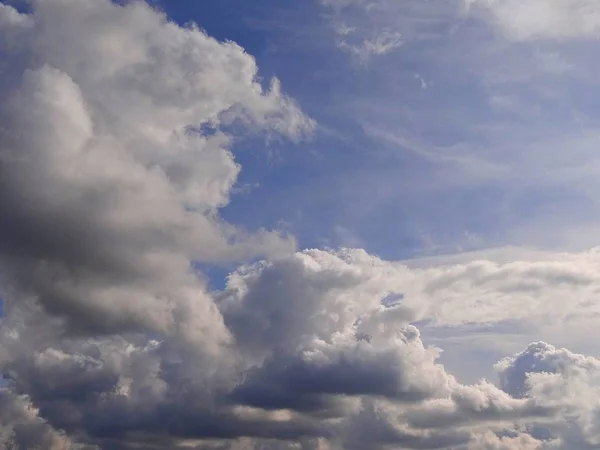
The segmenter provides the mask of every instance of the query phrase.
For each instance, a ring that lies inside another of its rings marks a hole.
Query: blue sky
[[[561,40],[534,37],[530,40],[510,40],[475,4],[468,12],[456,2],[432,1],[420,5],[396,6],[391,2],[380,2],[368,13],[359,6],[337,9],[312,2],[228,2],[162,2],[161,7],[177,22],[194,21],[216,38],[234,40],[255,57],[265,80],[275,75],[307,114],[316,119],[319,128],[311,141],[298,144],[279,139],[268,143],[267,153],[261,139],[243,139],[233,148],[243,167],[239,183],[253,188],[235,196],[222,214],[228,219],[251,228],[283,226],[297,236],[300,247],[359,246],[391,259],[510,245],[568,248],[593,245],[598,211],[593,193],[597,112],[591,92],[595,91],[593,42],[585,39]],[[358,56],[339,44],[348,36],[335,33],[343,25],[356,28],[348,37],[360,43],[387,32],[402,35],[401,43],[383,53]]]
[[[194,20],[212,36],[236,41],[256,58],[262,77],[276,76],[305,112],[316,120],[319,127],[310,140],[298,143],[279,139],[265,143],[263,136],[243,139],[233,147],[243,168],[238,182],[251,188],[233,198],[222,214],[228,221],[250,228],[282,228],[297,237],[299,248],[358,247],[390,260],[450,255],[503,248],[516,259],[523,248],[557,251],[587,249],[597,245],[599,210],[596,198],[598,155],[598,115],[594,59],[595,35],[553,36],[550,27],[531,37],[510,36],[477,1],[469,8],[457,1],[406,2],[378,1],[369,11],[362,2],[338,7],[309,2],[240,2],[232,0],[225,3],[168,1],[161,4],[168,15],[181,23]],[[423,328],[427,342],[444,343],[442,361],[470,381],[492,373],[484,370],[507,349],[467,349],[463,341],[481,335],[481,329],[455,329]],[[488,328],[491,338],[501,334],[511,351],[533,336],[512,325]],[[396,45],[382,52],[361,52],[365,42],[390,35],[402,37]],[[221,278],[229,269],[210,271],[215,286],[222,286]],[[576,349],[598,352],[586,343],[574,342]],[[350,34],[339,34],[340,27],[353,28]]]
[[[301,247],[341,246],[367,246],[392,258],[409,256],[423,244],[409,222],[414,219],[405,217],[402,192],[406,187],[405,177],[424,163],[412,154],[391,151],[363,130],[360,118],[343,112],[356,100],[377,104],[382,93],[376,87],[382,74],[376,67],[363,67],[336,47],[334,34],[323,9],[314,4],[300,7],[295,3],[276,2],[275,6],[265,3],[239,7],[234,4],[225,8],[209,3],[201,3],[191,10],[174,2],[169,2],[163,6],[170,15],[182,21],[194,19],[212,35],[225,39],[233,39],[256,57],[262,75],[266,78],[275,75],[306,112],[319,123],[319,129],[311,141],[298,144],[278,140],[270,143],[266,153],[261,139],[240,142],[236,147],[236,156],[243,166],[240,183],[255,186],[250,192],[234,196],[232,202],[222,213],[227,219],[253,227],[271,227],[284,226],[297,236]],[[413,90],[421,85],[406,71]]]

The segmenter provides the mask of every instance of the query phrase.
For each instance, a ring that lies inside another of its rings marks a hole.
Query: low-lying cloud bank
[[[235,123],[251,132],[276,133],[300,140],[316,127],[273,80],[265,90],[258,81],[255,60],[234,43],[218,42],[197,29],[177,26],[142,2],[119,6],[107,0],[34,0],[26,14],[0,3],[0,67],[2,71],[0,118],[0,267],[5,313],[0,330],[0,365],[5,381],[0,391],[0,440],[7,449],[357,449],[399,448],[428,449],[591,449],[600,446],[599,361],[539,342],[497,364],[500,386],[484,380],[474,385],[462,385],[437,362],[441,350],[425,345],[415,324],[422,320],[447,326],[515,320],[538,322],[588,319],[597,314],[600,268],[598,253],[556,255],[554,259],[499,264],[489,261],[417,269],[379,259],[361,250],[294,252],[293,240],[274,231],[246,232],[219,219],[218,209],[226,204],[240,169],[229,149],[233,137],[226,131]],[[195,271],[197,264],[258,258],[266,260],[234,270],[224,290],[211,293],[203,276]]]
[[[423,344],[418,329],[410,323],[425,312],[411,306],[408,295],[392,303],[389,288],[411,270],[399,264],[387,263],[359,251],[336,253],[314,250],[240,268],[230,275],[226,289],[210,294],[229,339],[226,343],[186,339],[186,334],[167,334],[151,339],[150,334],[135,332],[89,337],[65,335],[65,322],[54,321],[45,310],[15,306],[3,325],[3,370],[8,382],[1,398],[4,439],[11,439],[23,448],[68,448],[76,442],[87,448],[427,448],[491,449],[592,448],[599,445],[598,398],[600,360],[575,354],[542,342],[533,343],[521,353],[499,362],[495,368],[499,375],[499,387],[485,380],[473,385],[462,385],[437,362],[440,350]]]

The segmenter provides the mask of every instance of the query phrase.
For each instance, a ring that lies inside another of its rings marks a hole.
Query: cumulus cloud
[[[35,408],[26,397],[17,395],[3,388],[0,392],[0,441],[4,448],[11,449],[67,450],[71,443],[67,436],[51,427],[37,415]]]
[[[371,333],[374,327],[384,326],[382,317],[393,317],[389,323],[398,324],[426,320],[438,326],[457,326],[467,324],[486,324],[516,321],[543,326],[552,326],[565,321],[582,324],[594,319],[598,306],[596,293],[600,287],[600,254],[597,249],[572,253],[544,253],[507,260],[471,256],[468,260],[422,266],[383,260],[364,251],[347,249],[336,252],[309,249],[280,262],[259,264],[263,268],[246,267],[230,274],[228,294],[223,296],[221,305],[230,326],[245,345],[252,346],[256,339],[259,347],[272,340],[278,341],[280,346],[289,345],[287,339],[297,339],[301,329],[307,327],[317,333],[321,330],[340,332],[354,320],[347,307],[337,306],[347,302],[352,305],[352,314],[360,315],[371,308],[378,313],[361,319],[362,332]],[[313,296],[304,303],[298,303],[303,296],[303,283],[310,283]],[[276,318],[278,324],[268,337],[262,332],[265,323],[272,323]],[[240,297],[247,294],[252,307],[240,308]],[[326,314],[332,307],[341,308],[334,319]],[[285,309],[276,299],[284,295],[290,304]],[[308,308],[318,308],[317,312],[304,316]],[[381,301],[395,307],[384,308]],[[303,273],[301,278],[291,273]]]
[[[597,361],[540,343],[499,363],[500,385],[484,380],[472,385],[462,384],[440,364],[441,349],[425,344],[417,325],[422,321],[446,326],[551,316],[559,320],[581,308],[581,315],[594,308],[598,285],[597,252],[557,256],[551,260],[500,263],[487,260],[416,269],[399,262],[387,262],[362,250],[294,252],[293,239],[271,231],[247,232],[220,219],[218,209],[227,204],[240,169],[231,151],[233,129],[282,134],[295,141],[310,133],[314,125],[274,79],[266,88],[259,83],[255,60],[234,43],[218,42],[196,28],[178,26],[143,2],[118,4],[105,0],[34,0],[25,14],[0,3],[0,59],[2,74],[0,117],[0,265],[5,312],[0,330],[0,441],[6,448],[51,450],[200,449],[308,449],[320,450],[406,448],[535,448],[553,445],[597,445]],[[241,266],[230,274],[224,289],[212,293],[194,265],[259,258],[266,260]],[[566,292],[576,293],[578,300],[566,305]]]
[[[100,333],[133,328],[172,332],[186,317],[197,316],[191,338],[215,337],[226,342],[227,334],[198,277],[191,272],[191,261],[209,262],[238,259],[261,254],[274,254],[293,250],[293,241],[273,232],[246,233],[218,219],[217,209],[226,204],[240,169],[229,149],[231,137],[220,129],[236,120],[252,128],[284,133],[296,139],[313,128],[313,122],[302,114],[293,101],[282,94],[277,79],[266,92],[258,82],[255,60],[234,43],[220,43],[194,28],[181,28],[141,2],[118,6],[109,2],[33,1],[30,14],[20,14],[5,4],[0,9],[3,82],[2,89],[0,160],[1,177],[0,258],[9,310],[15,298],[32,297],[49,311],[64,318],[74,333]],[[209,135],[199,131],[207,124],[218,131]]]
[[[390,296],[391,281],[408,268],[354,251],[337,254],[321,251],[309,251],[271,262],[241,268],[230,276],[227,288],[215,298],[224,321],[237,342],[237,349],[222,355],[227,361],[199,356],[195,350],[176,340],[148,341],[141,347],[133,338],[61,339],[44,348],[30,349],[32,337],[21,326],[24,314],[5,320],[5,375],[15,393],[28,396],[52,429],[63,430],[80,440],[107,448],[123,445],[146,445],[151,440],[169,448],[196,440],[221,440],[249,436],[260,439],[292,440],[303,439],[311,446],[321,442],[317,436],[325,436],[336,445],[352,448],[402,445],[408,448],[444,448],[450,445],[475,445],[482,429],[511,429],[512,424],[550,420],[565,404],[560,394],[554,402],[542,396],[525,396],[516,388],[531,370],[519,355],[498,364],[505,393],[486,381],[469,387],[456,382],[436,361],[440,351],[424,346],[417,329],[409,324],[416,315],[400,296]],[[528,442],[526,438],[499,437],[497,443],[488,435],[489,446]],[[37,334],[45,329],[37,325]]]
[[[508,393],[519,398],[535,398],[542,404],[562,409],[561,419],[548,426],[548,431],[561,437],[563,448],[590,449],[600,446],[600,406],[598,389],[600,378],[600,360],[571,352],[566,349],[557,348],[544,342],[530,344],[523,352],[501,361],[495,366],[500,376],[500,386]]]
[[[480,443],[490,448],[526,448],[541,443],[553,446],[557,438],[574,440],[560,424],[567,412],[588,412],[590,407],[571,401],[593,386],[591,377],[573,385],[574,393],[553,394],[556,381],[537,376],[535,370],[578,365],[592,371],[598,363],[563,350],[558,353],[570,356],[561,364],[529,364],[531,348],[552,349],[548,344],[534,344],[523,353],[502,361],[496,366],[501,375],[500,388],[485,380],[473,385],[460,384],[438,361],[440,350],[424,344],[413,322],[420,313],[400,296],[389,294],[399,273],[411,270],[397,263],[387,263],[360,250],[335,253],[314,250],[242,267],[230,275],[226,288],[215,295],[216,306],[235,344],[215,355],[203,353],[180,337],[152,340],[146,335],[118,335],[93,338],[52,336],[52,324],[45,322],[34,329],[46,338],[41,346],[23,325],[24,317],[35,324],[35,310],[7,317],[3,329],[3,371],[8,383],[6,394],[25,396],[36,408],[35,420],[42,428],[100,448],[234,448],[288,448],[296,444],[308,449],[331,448],[473,448]],[[588,421],[579,441],[593,443]],[[548,435],[530,434],[527,427],[547,427]],[[40,311],[40,321],[49,317]]]
[[[596,400],[595,388],[597,360],[541,343],[531,345],[524,352],[497,363],[501,389],[485,379],[473,385],[462,385],[438,363],[439,350],[425,345],[412,322],[418,319],[434,320],[444,325],[509,320],[547,320],[552,312],[557,321],[573,315],[577,309],[594,309],[596,251],[577,254],[545,255],[517,262],[478,261],[418,268],[381,260],[360,250],[347,250],[336,253],[310,250],[273,262],[244,267],[230,275],[228,285],[218,298],[225,322],[252,363],[243,380],[233,391],[232,400],[257,408],[294,410],[328,420],[345,418],[333,427],[334,441],[344,448],[382,448],[395,445],[405,448],[470,448],[510,449],[593,448]],[[578,300],[564,310],[559,309],[570,292]],[[558,370],[569,375],[571,381],[547,374]],[[579,416],[574,426],[569,417]]]

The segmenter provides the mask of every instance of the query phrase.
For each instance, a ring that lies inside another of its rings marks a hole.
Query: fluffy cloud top
[[[119,5],[106,0],[34,0],[26,14],[0,3],[0,63],[3,71],[0,148],[0,264],[5,312],[0,330],[0,366],[4,379],[0,394],[0,440],[7,449],[281,449],[493,448],[593,448],[597,443],[597,361],[540,343],[498,364],[500,386],[484,380],[472,385],[462,384],[439,363],[440,349],[425,344],[416,325],[420,319],[449,326],[551,316],[559,320],[581,307],[593,310],[599,282],[597,252],[505,264],[483,261],[419,269],[379,259],[361,250],[295,252],[293,240],[270,231],[248,233],[219,219],[218,210],[227,203],[240,168],[230,150],[232,123],[252,132],[279,133],[298,140],[315,127],[274,80],[266,90],[259,84],[255,60],[234,43],[218,42],[194,27],[181,28],[142,2]],[[268,259],[233,270],[223,291],[210,292],[194,265],[259,257]],[[569,305],[562,301],[568,291],[580,298]]]
[[[314,126],[280,90],[277,79],[265,93],[256,79],[257,70],[254,60],[234,43],[220,43],[196,29],[179,27],[141,2],[118,7],[110,2],[53,0],[32,2],[30,14],[24,16],[5,4],[0,7],[0,27],[3,64],[0,152],[1,187],[0,258],[9,308],[13,297],[33,297],[51,312],[67,320],[73,332],[101,333],[133,328],[176,333],[177,315],[205,322],[187,330],[198,338],[215,333],[224,341],[228,337],[200,282],[190,269],[191,261],[212,262],[292,250],[294,242],[267,231],[252,236],[221,221],[216,210],[225,204],[240,169],[228,148],[231,138],[219,129],[235,120],[271,132],[283,132],[296,139]],[[207,135],[199,130],[208,124],[218,131]]]

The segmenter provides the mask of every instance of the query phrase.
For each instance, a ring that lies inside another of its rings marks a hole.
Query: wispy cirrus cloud
[[[588,0],[559,0],[551,2],[540,0],[532,0],[524,2],[516,0],[466,0],[467,8],[478,9],[482,12],[487,13],[491,22],[498,27],[505,35],[511,39],[519,41],[535,39],[556,39],[560,40],[579,39],[596,39],[600,37],[600,8],[596,1]]]
[[[594,232],[598,219],[595,173],[598,163],[593,143],[597,140],[598,114],[590,101],[589,92],[597,88],[597,62],[592,56],[596,34],[597,5],[593,2],[580,1],[536,2],[487,1],[463,2],[458,1],[398,2],[381,0],[369,2],[353,1],[322,2],[334,22],[344,24],[358,36],[397,33],[402,36],[402,46],[384,58],[371,60],[366,73],[356,75],[362,79],[361,89],[340,100],[340,114],[352,117],[372,140],[372,147],[387,153],[389,160],[373,182],[385,184],[377,192],[395,191],[395,199],[382,194],[365,205],[366,215],[376,209],[384,215],[396,206],[401,209],[406,205],[404,179],[410,179],[411,197],[422,196],[424,203],[433,206],[415,228],[423,229],[439,219],[435,210],[445,209],[446,201],[436,207],[436,198],[473,196],[477,205],[469,209],[468,216],[485,225],[471,224],[458,205],[444,217],[458,228],[451,240],[456,240],[458,235],[477,235],[485,246],[531,243],[535,245],[569,245],[580,248],[596,245],[598,235]],[[423,233],[440,248],[448,248],[440,232],[428,230]],[[423,187],[411,178],[416,171],[431,182]],[[415,72],[426,83],[427,89],[414,77]],[[415,216],[404,209],[404,216]]]
[[[343,50],[348,52],[360,61],[364,63],[374,57],[387,54],[414,40],[427,39],[445,31],[436,29],[442,22],[445,12],[451,12],[443,2],[436,2],[435,6],[418,2],[404,2],[345,0],[321,0],[321,4],[326,8],[330,15],[331,23],[338,37],[337,46]]]

